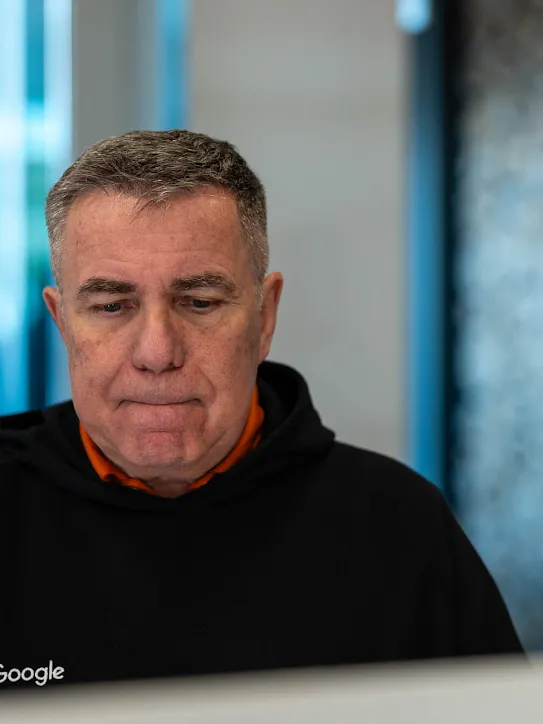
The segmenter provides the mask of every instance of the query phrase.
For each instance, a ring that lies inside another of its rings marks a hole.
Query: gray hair
[[[166,204],[177,196],[196,192],[207,187],[219,188],[232,194],[236,201],[242,233],[248,245],[257,290],[260,289],[268,268],[269,256],[265,191],[261,182],[231,143],[185,130],[134,131],[99,142],[83,153],[64,173],[51,189],[47,197],[45,213],[49,239],[52,272],[57,286],[61,289],[61,263],[67,214],[75,200],[89,192],[110,190],[129,195],[141,200],[145,206]]]

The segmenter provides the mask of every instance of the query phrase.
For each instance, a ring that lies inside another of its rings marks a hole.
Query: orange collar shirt
[[[261,437],[264,418],[264,412],[259,403],[258,389],[255,385],[253,393],[249,415],[241,435],[237,443],[230,453],[216,466],[190,485],[190,491],[199,488],[206,484],[215,474],[225,472],[245,456],[259,444]],[[103,455],[101,451],[91,438],[84,426],[80,423],[80,435],[87,455],[97,475],[105,482],[111,482],[143,491],[156,496],[155,491],[143,481],[130,477]]]

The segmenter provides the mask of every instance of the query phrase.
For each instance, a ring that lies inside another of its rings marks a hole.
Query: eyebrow
[[[206,272],[202,274],[175,278],[170,283],[170,292],[184,292],[199,289],[219,289],[230,295],[234,295],[236,291],[236,286],[230,278],[222,274],[211,272]],[[123,280],[119,280],[100,277],[91,277],[80,286],[75,297],[81,302],[96,294],[117,295],[137,294],[138,287],[135,283]]]
[[[133,283],[125,281],[96,277],[91,277],[82,284],[77,291],[76,298],[81,301],[97,294],[107,294],[111,295],[126,294],[134,294],[137,290],[137,285]]]
[[[236,286],[230,278],[222,274],[206,272],[200,275],[195,275],[173,279],[170,285],[170,290],[176,292],[191,291],[197,289],[220,289],[232,296],[236,291]]]

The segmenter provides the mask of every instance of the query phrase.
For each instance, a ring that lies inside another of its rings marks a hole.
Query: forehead
[[[116,193],[94,192],[76,200],[67,215],[63,264],[69,276],[113,272],[122,273],[125,266],[127,272],[163,268],[171,275],[174,266],[181,265],[175,271],[197,272],[198,265],[204,264],[208,267],[215,262],[219,267],[232,273],[246,262],[246,246],[243,242],[236,202],[231,194],[213,189],[175,198],[165,204],[144,206],[136,198]]]

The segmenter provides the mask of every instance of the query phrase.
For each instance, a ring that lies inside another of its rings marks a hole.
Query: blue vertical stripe
[[[26,332],[27,309],[26,278],[27,234],[25,199],[25,160],[27,121],[26,84],[26,3],[0,0],[0,104],[0,123],[2,130],[0,141],[0,267],[4,273],[0,290],[0,414],[16,413],[26,409],[28,402],[28,338]]]
[[[409,298],[407,327],[409,356],[408,403],[408,456],[410,464],[420,473],[443,489],[444,485],[445,396],[444,333],[444,248],[445,238],[444,215],[444,189],[442,71],[440,60],[440,39],[438,29],[434,26],[411,40],[412,60],[412,75],[408,178],[408,250],[407,281]]]
[[[158,0],[156,29],[158,36],[156,45],[159,56],[157,65],[159,90],[158,97],[160,106],[158,114],[161,129],[178,128],[186,128],[188,121],[188,80],[186,56],[187,50],[187,39],[190,11],[190,0]]]

